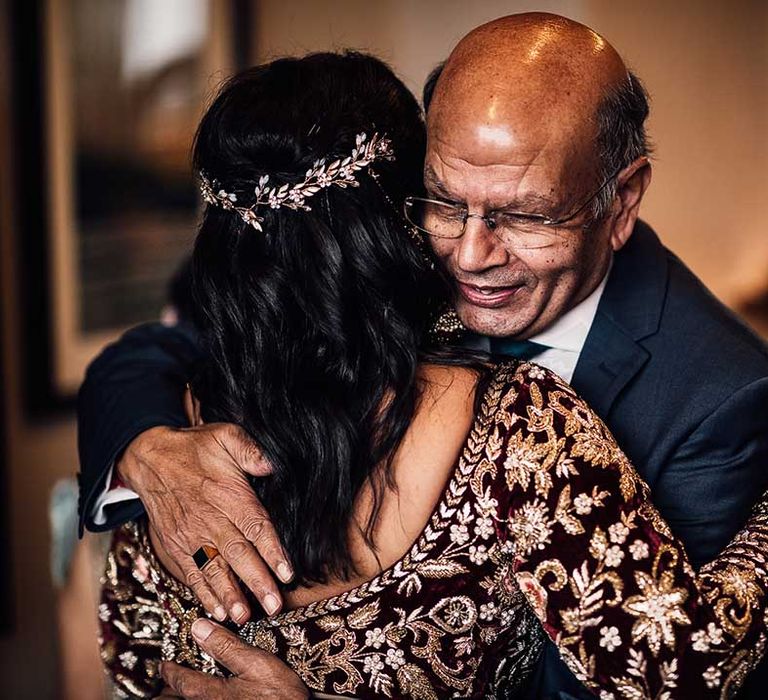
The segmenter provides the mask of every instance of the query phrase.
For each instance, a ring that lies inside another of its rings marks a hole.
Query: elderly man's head
[[[639,203],[650,179],[643,123],[648,112],[645,94],[611,45],[587,27],[558,16],[537,13],[509,16],[479,27],[463,39],[450,56],[434,86],[428,111],[428,147],[424,181],[430,198],[459,206],[419,205],[424,209],[416,214],[430,231],[434,249],[456,281],[456,307],[462,321],[472,329],[487,335],[529,337],[541,331],[594,290],[609,268],[612,253],[626,243],[636,219]],[[470,214],[462,230],[462,205]]]

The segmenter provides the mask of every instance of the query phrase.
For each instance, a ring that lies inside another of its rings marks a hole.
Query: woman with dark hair
[[[371,56],[351,53],[284,59],[244,72],[227,83],[202,119],[194,153],[207,205],[192,260],[197,322],[204,335],[209,357],[192,386],[199,419],[240,424],[259,443],[275,473],[252,481],[294,563],[296,578],[285,592],[286,612],[236,628],[243,639],[282,657],[314,692],[357,697],[493,697],[501,658],[506,658],[505,677],[522,683],[548,633],[576,675],[603,697],[719,697],[733,692],[763,652],[768,541],[765,501],[718,559],[695,575],[681,546],[648,500],[648,490],[598,417],[556,375],[528,362],[499,363],[445,343],[453,322],[441,312],[449,296],[448,283],[402,212],[406,194],[420,191],[425,139],[421,113],[411,94],[384,64]],[[101,611],[103,656],[122,692],[145,697],[156,691],[158,657],[217,673],[222,670],[197,647],[189,628],[203,610],[144,521],[117,530],[108,564]]]

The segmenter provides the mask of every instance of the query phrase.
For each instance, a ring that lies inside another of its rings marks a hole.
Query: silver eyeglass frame
[[[624,168],[621,168],[608,177],[604,182],[570,213],[565,216],[555,219],[541,215],[518,211],[503,211],[495,210],[485,214],[471,213],[466,206],[436,199],[408,196],[404,200],[403,211],[407,221],[421,231],[435,238],[452,239],[458,239],[464,235],[469,218],[481,219],[491,232],[495,232],[498,225],[494,218],[500,214],[524,217],[537,224],[553,228],[563,226],[571,222],[609,186],[617,177]],[[450,207],[457,211],[463,211],[462,215],[463,221],[460,233],[454,236],[442,235],[429,231],[410,218],[408,209],[416,202],[420,202],[438,204],[445,207]]]

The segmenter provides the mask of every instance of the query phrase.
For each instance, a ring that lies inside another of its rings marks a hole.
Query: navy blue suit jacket
[[[768,485],[768,350],[765,344],[724,307],[678,259],[663,247],[650,227],[639,221],[627,245],[617,254],[593,324],[572,379],[573,386],[603,418],[652,490],[653,500],[677,536],[682,539],[695,567],[711,560],[742,526],[752,505]],[[139,504],[114,508],[106,526],[96,527],[89,514],[110,463],[134,436],[153,425],[185,425],[181,391],[199,352],[192,329],[168,329],[155,324],[133,329],[92,363],[81,391],[79,407],[79,442],[81,462],[81,522],[93,529],[108,529],[142,512]],[[549,646],[528,691],[528,698],[590,697],[560,661],[554,646]]]

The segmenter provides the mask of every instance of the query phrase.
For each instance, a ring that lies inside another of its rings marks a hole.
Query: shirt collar
[[[590,330],[610,272],[610,268],[600,283],[590,295],[540,333],[530,338],[529,340],[554,349],[580,353]]]

